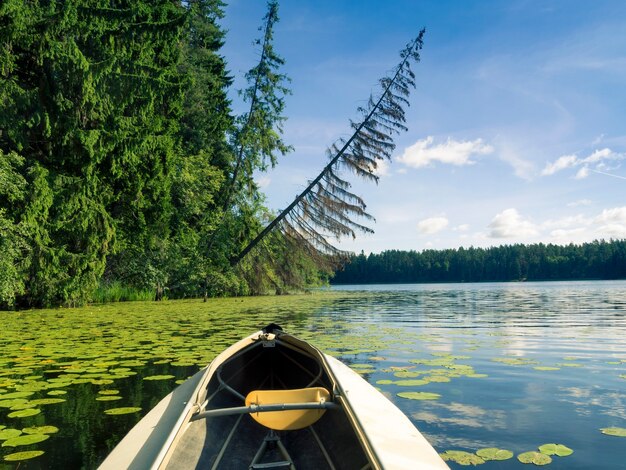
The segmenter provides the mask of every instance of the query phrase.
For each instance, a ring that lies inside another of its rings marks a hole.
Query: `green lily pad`
[[[153,381],[162,380],[166,380],[171,379],[176,377],[173,375],[154,375],[152,376],[148,376],[143,378],[143,380]]]
[[[612,436],[621,437],[626,437],[626,428],[616,427],[610,427],[608,428],[601,428],[601,432],[604,434]]]
[[[32,451],[28,451],[13,453],[4,456],[4,461],[20,461],[27,460],[43,455],[45,451],[37,450]]]
[[[117,395],[106,395],[102,396],[99,396],[94,399],[97,401],[113,401],[120,400],[124,397]]]
[[[120,415],[134,413],[142,410],[141,409],[140,407],[121,407],[119,408],[115,408],[109,409],[104,411],[105,414],[110,415]]]
[[[407,380],[402,380],[394,381],[395,385],[402,386],[419,386],[428,384],[429,382],[425,380],[417,379],[405,379]]]
[[[381,379],[376,382],[376,384],[383,385],[389,385],[394,383],[394,381],[387,379]]]
[[[98,391],[98,394],[103,395],[116,395],[120,393],[120,391],[118,390],[108,389],[110,390],[102,390]]]
[[[22,431],[27,434],[51,434],[56,433],[60,430],[56,427],[51,425],[44,425],[42,426],[36,426],[24,428],[23,427]]]
[[[30,401],[31,404],[38,405],[58,404],[59,403],[65,402],[67,400],[60,398],[44,398],[40,399],[35,399]]]
[[[560,370],[560,368],[559,367],[545,366],[537,366],[532,369],[534,369],[540,371],[551,371]]]
[[[2,447],[14,447],[35,444],[47,440],[50,436],[46,434],[25,434],[17,437],[6,440],[2,445]]]
[[[440,394],[427,392],[401,392],[397,394],[399,397],[414,400],[438,400],[441,396]]]
[[[550,443],[539,446],[539,451],[544,454],[549,455],[556,455],[562,457],[571,455],[575,451],[562,444],[558,444]]]
[[[545,454],[539,452],[533,451],[529,451],[531,452],[526,452],[519,454],[517,458],[521,463],[526,464],[532,464],[540,466],[550,464],[552,461],[551,457]]]
[[[12,412],[7,415],[10,418],[21,418],[25,417],[34,416],[40,413],[42,411],[39,409],[30,408],[30,409],[21,410]]]
[[[480,465],[486,462],[480,456],[465,451],[449,450],[440,454],[443,460],[448,461],[452,461],[464,466],[471,465]]]
[[[24,398],[17,398],[13,399],[5,400],[0,400],[0,408],[11,408],[16,405],[26,403],[28,402],[28,400]]]
[[[20,391],[16,392],[12,392],[7,394],[2,395],[1,398],[4,402],[4,400],[15,399],[24,398],[32,396],[36,392],[30,391]]]
[[[0,440],[5,440],[17,437],[21,435],[23,431],[16,429],[9,428],[7,429],[0,430]]]
[[[52,390],[47,393],[47,395],[54,396],[64,395],[67,394],[67,391],[63,390]]]
[[[482,458],[486,461],[493,460],[506,460],[511,458],[514,456],[513,452],[504,449],[494,448],[486,448],[476,451],[477,455]]]
[[[9,409],[13,411],[19,410],[22,410],[32,408],[33,408],[36,406],[32,403],[27,401],[25,402],[16,404]]]

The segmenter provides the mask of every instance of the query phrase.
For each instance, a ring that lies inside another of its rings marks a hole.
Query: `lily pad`
[[[394,381],[395,385],[402,386],[419,386],[428,384],[429,382],[425,380],[417,379],[405,379],[407,380],[402,380]]]
[[[143,380],[153,381],[162,380],[166,380],[171,379],[176,377],[173,375],[154,375],[152,376],[148,376],[143,378]]]
[[[476,452],[477,455],[486,461],[493,460],[506,460],[511,458],[514,456],[513,452],[504,449],[494,448],[485,448],[477,451]]]
[[[27,460],[43,455],[45,451],[37,450],[32,451],[28,451],[13,453],[4,456],[4,461],[20,461]]]
[[[19,436],[23,433],[21,432],[23,431],[16,429],[9,428],[7,429],[0,430],[0,440],[5,440],[14,438]]]
[[[414,400],[438,400],[441,396],[440,394],[427,392],[401,392],[397,394],[399,397]]]
[[[105,414],[110,415],[119,415],[135,413],[136,412],[141,411],[141,407],[121,407],[119,408],[115,408],[109,409],[104,411]]]
[[[44,398],[40,399],[35,399],[30,401],[31,404],[38,405],[58,404],[59,403],[65,402],[67,400],[60,398]]]
[[[67,394],[67,391],[61,390],[53,390],[49,392],[48,391],[47,395],[54,396],[64,395]]]
[[[532,369],[534,369],[540,371],[553,371],[560,370],[560,368],[559,367],[545,366],[537,366]]]
[[[440,454],[443,460],[448,461],[452,461],[464,466],[471,465],[479,465],[485,463],[485,460],[479,456],[465,451],[449,450]]]
[[[50,436],[46,434],[25,434],[17,437],[6,440],[2,445],[2,447],[14,447],[35,444],[47,440]]]
[[[533,464],[539,466],[550,464],[552,461],[551,457],[545,454],[539,452],[533,451],[525,452],[517,456],[519,461],[524,464]]]
[[[40,413],[42,411],[39,409],[30,408],[30,409],[21,410],[12,412],[7,415],[10,418],[21,418],[25,417],[34,416]]]
[[[51,434],[56,433],[60,430],[56,427],[51,425],[43,425],[41,426],[36,426],[24,428],[23,427],[22,431],[27,434]]]
[[[394,373],[394,376],[400,378],[414,378],[419,376],[423,374],[423,372],[421,371],[411,371],[401,370],[403,371],[398,371]]]
[[[6,400],[13,399],[24,398],[32,396],[35,392],[31,391],[20,391],[16,392],[12,392],[7,394],[2,395],[1,397],[3,401]]]
[[[616,427],[610,427],[608,428],[601,428],[601,432],[604,434],[612,436],[621,437],[626,437],[626,428]]]
[[[394,381],[387,379],[381,379],[376,382],[376,384],[383,385],[389,385],[394,383]]]
[[[116,395],[120,393],[120,391],[118,390],[108,389],[110,390],[102,390],[98,391],[98,394],[103,395]]]
[[[96,401],[113,401],[120,400],[124,397],[117,395],[106,395],[102,396],[96,397]]]
[[[539,446],[539,451],[544,454],[549,455],[556,455],[560,457],[571,455],[575,451],[562,444],[558,444],[550,443]]]

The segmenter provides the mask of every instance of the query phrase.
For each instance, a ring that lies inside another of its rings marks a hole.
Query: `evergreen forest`
[[[158,299],[273,292],[313,284],[328,275],[297,247],[284,248],[285,238],[268,236],[264,241],[265,256],[249,256],[234,269],[231,260],[271,218],[252,173],[275,166],[278,158],[291,150],[281,137],[287,78],[280,70],[283,60],[273,49],[273,27],[278,19],[278,3],[269,1],[266,18],[259,18],[258,61],[247,74],[248,89],[240,90],[247,112],[235,116],[228,95],[234,81],[220,52],[225,36],[220,26],[224,6],[221,0],[100,0],[34,1],[6,0],[0,4],[0,308],[67,306],[108,299],[102,292],[117,292],[115,300],[141,296]]]
[[[545,244],[541,243],[528,245],[517,244],[485,248],[464,248],[441,250],[406,251],[392,250],[366,256],[363,252],[350,258],[349,262],[333,279],[334,284],[462,282],[570,280],[595,279],[626,279],[626,240],[601,241],[589,243],[564,245]]]

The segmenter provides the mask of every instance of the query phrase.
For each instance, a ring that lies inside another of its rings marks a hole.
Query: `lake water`
[[[549,469],[616,469],[626,467],[626,438],[602,434],[601,428],[626,427],[626,282],[582,282],[359,286],[336,286],[311,295],[257,298],[106,305],[73,310],[55,310],[0,314],[0,430],[53,425],[60,430],[41,443],[0,447],[0,461],[11,453],[34,450],[44,454],[20,463],[19,468],[94,468],[134,424],[167,393],[227,345],[273,320],[351,365],[402,409],[440,453],[460,449],[471,453],[486,447],[506,448],[517,455],[548,443],[564,444],[575,452],[567,457],[553,456]],[[484,469],[527,468],[516,459],[486,462]],[[113,416],[104,413],[114,407],[141,407],[137,413]],[[41,410],[37,415],[11,418],[9,414],[30,408]],[[408,392],[418,392],[423,401],[401,397]],[[66,401],[46,404],[41,398],[60,397]],[[32,394],[23,398],[2,399],[24,391]],[[18,464],[3,462],[0,469],[18,468]],[[108,396],[118,396],[117,400],[101,400]],[[465,468],[451,461],[451,468]]]

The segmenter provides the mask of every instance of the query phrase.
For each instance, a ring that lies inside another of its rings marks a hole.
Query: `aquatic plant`
[[[511,458],[514,456],[513,452],[505,449],[493,448],[484,448],[476,451],[476,455],[477,455],[486,461],[493,460],[506,460]]]
[[[479,456],[475,454],[464,451],[452,450],[448,450],[444,452],[439,454],[443,460],[448,461],[452,461],[461,465],[479,465],[485,463],[485,460]]]
[[[39,456],[43,455],[45,451],[37,450],[31,450],[33,451],[28,451],[13,453],[4,456],[4,460],[8,462],[14,462],[32,459]]]
[[[547,455],[540,452],[534,451],[528,451],[530,452],[525,452],[518,455],[517,457],[520,462],[526,464],[532,464],[540,466],[550,464],[552,461],[551,457]]]
[[[616,427],[609,427],[607,428],[602,428],[600,429],[602,433],[607,435],[619,437],[626,437],[626,428]]]
[[[568,447],[562,444],[549,443],[539,446],[539,451],[544,454],[549,455],[556,455],[560,457],[570,456],[574,451]]]
[[[119,415],[135,413],[141,411],[141,407],[121,407],[119,408],[114,408],[105,410],[104,413],[108,415]]]

